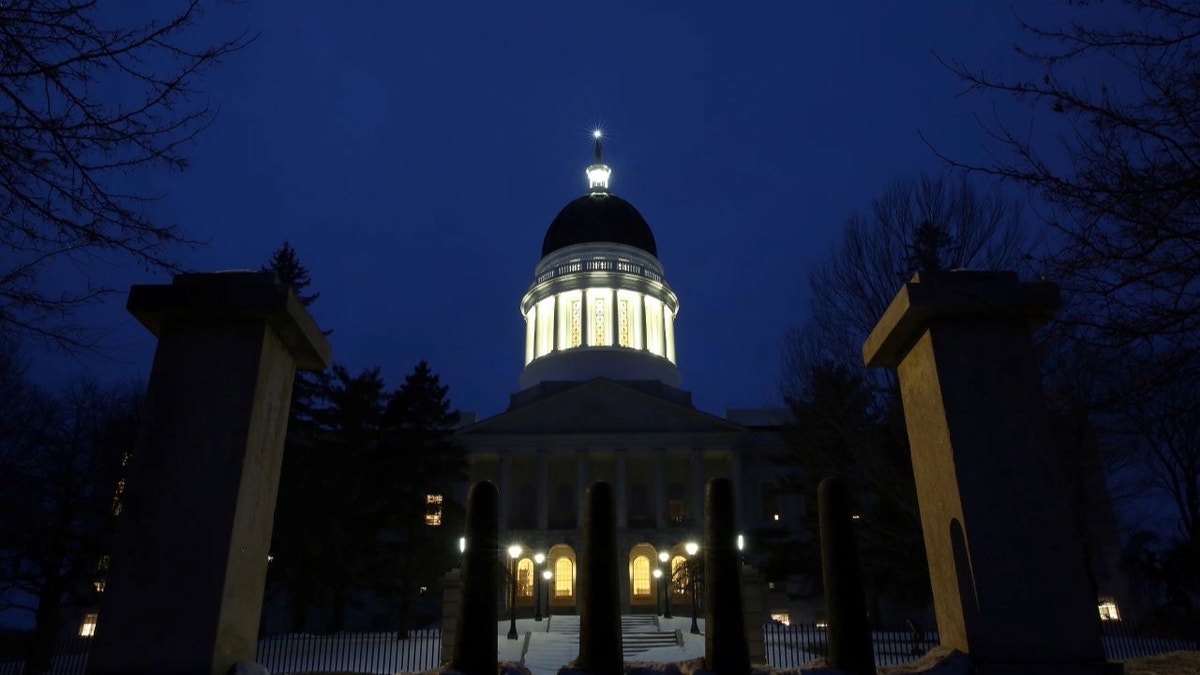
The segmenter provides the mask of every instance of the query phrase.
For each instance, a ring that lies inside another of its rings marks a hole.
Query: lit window
[[[687,596],[689,589],[688,567],[686,558],[680,556],[676,556],[671,560],[672,582],[676,595]]]
[[[582,302],[578,299],[571,300],[570,311],[570,335],[568,343],[569,348],[580,347],[582,343],[582,317],[581,319]]]
[[[632,343],[630,338],[629,301],[626,299],[621,299],[618,304],[618,345],[624,347],[631,347]]]
[[[1116,603],[1114,599],[1110,597],[1101,597],[1098,606],[1099,613],[1101,621],[1120,621],[1120,614]]]
[[[555,562],[554,591],[555,597],[564,598],[568,598],[573,595],[572,591],[574,576],[574,566],[569,558],[561,557]]]
[[[439,494],[426,494],[426,504],[425,525],[434,527],[442,525],[442,512],[443,496]]]
[[[90,637],[94,636],[98,615],[95,613],[89,613],[84,615],[79,630],[79,636],[84,637]]]
[[[650,576],[650,563],[648,558],[644,556],[638,556],[633,562],[632,592],[634,596],[645,597],[649,597],[651,593]]]
[[[517,569],[517,593],[520,598],[532,598],[534,593],[533,580],[534,565],[532,560],[527,557],[519,561]]]
[[[593,334],[593,344],[599,346],[604,346],[608,344],[607,335],[607,326],[605,322],[605,298],[596,298],[595,303],[595,318]]]
[[[776,583],[774,582],[768,582],[768,589],[771,590],[776,590]]]
[[[101,579],[93,582],[94,588],[97,594],[103,594],[106,586],[105,580]]]
[[[770,615],[772,620],[778,623],[786,626],[790,625],[790,617],[788,613],[773,613]]]

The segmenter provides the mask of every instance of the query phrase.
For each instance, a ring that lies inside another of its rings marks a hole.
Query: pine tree
[[[382,447],[390,487],[387,520],[399,539],[394,558],[399,575],[392,589],[397,599],[400,622],[399,635],[405,638],[413,618],[412,602],[421,587],[430,587],[454,562],[454,539],[458,529],[454,525],[462,520],[462,506],[454,501],[453,492],[456,485],[467,478],[465,452],[452,435],[461,418],[447,397],[448,389],[425,361],[421,361],[390,398],[387,409],[387,426]]]
[[[319,292],[307,295],[304,292],[311,283],[309,271],[300,263],[296,252],[289,241],[285,240],[280,248],[273,252],[267,264],[260,268],[263,272],[273,272],[285,283],[293,288],[302,304],[307,307],[320,297]]]

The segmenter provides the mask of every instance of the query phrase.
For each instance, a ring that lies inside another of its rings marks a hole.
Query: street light
[[[660,574],[666,575],[667,581],[663,589],[664,607],[663,619],[669,619],[673,618],[671,611],[671,599],[670,594],[672,570],[668,568],[665,570],[661,569],[670,561],[670,554],[666,551],[661,551],[658,556],[660,563]]]
[[[546,616],[549,621],[550,615],[550,581],[553,577],[553,571],[546,569],[541,573],[546,587],[546,602],[545,600],[546,608]]]
[[[690,632],[697,635],[701,633],[698,627],[697,619],[698,603],[696,583],[696,565],[695,556],[699,549],[699,545],[694,542],[689,542],[685,544],[685,550],[689,556],[688,571],[688,577],[692,604],[691,627]]]
[[[518,635],[515,621],[516,617],[517,585],[517,561],[522,551],[521,545],[513,545],[509,546],[508,550],[511,560],[510,607],[510,628],[506,639],[514,640],[518,639]]]
[[[659,568],[655,568],[652,573],[653,578],[655,579],[656,589],[656,614],[661,615],[661,588],[662,590],[661,581],[664,572]]]
[[[539,622],[542,621],[541,604],[541,584],[536,575],[533,580],[535,587],[535,621]],[[534,561],[537,567],[535,567],[535,576],[537,573],[536,569],[542,566],[546,559],[545,555],[539,552],[534,555]]]

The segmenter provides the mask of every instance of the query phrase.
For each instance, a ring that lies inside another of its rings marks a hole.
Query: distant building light
[[[106,581],[102,579],[94,582],[94,587],[97,594],[103,594],[105,590],[106,586]]]
[[[772,613],[770,616],[771,620],[776,622],[785,626],[790,626],[790,617],[788,613]]]
[[[851,517],[853,521],[857,521],[861,520],[861,515],[857,514],[853,514]]]
[[[744,550],[744,535],[738,534],[736,542],[737,550],[741,551]]]
[[[89,613],[84,615],[80,626],[79,633],[79,637],[94,637],[96,625],[97,624],[98,614],[94,613]]]
[[[1101,597],[1098,606],[1099,616],[1102,621],[1120,621],[1121,619],[1117,604],[1113,598],[1109,597]]]
[[[425,525],[432,527],[440,526],[442,523],[442,512],[443,496],[439,494],[426,494],[426,504]]]
[[[777,514],[773,514],[772,519],[777,522],[781,520],[780,514],[776,513]]]
[[[460,553],[465,553],[466,545],[466,537],[459,537],[459,547]]]

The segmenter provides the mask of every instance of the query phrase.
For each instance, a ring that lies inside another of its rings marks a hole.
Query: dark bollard
[[[497,567],[499,518],[498,511],[499,499],[497,487],[492,482],[482,481],[472,485],[468,498],[466,520],[466,544],[462,563],[459,613],[457,617],[451,669],[469,675],[495,675],[498,661],[496,631],[498,620],[497,598],[499,590]]]
[[[721,675],[750,675],[749,649],[745,627],[741,580],[740,552],[736,548],[735,509],[732,483],[728,479],[714,478],[707,484],[705,514],[704,584],[706,621],[705,632],[705,662],[707,668]]]
[[[867,616],[849,495],[843,479],[828,476],[819,484],[818,493],[822,570],[826,599],[827,623],[828,666],[857,675],[874,675],[875,671],[872,636]]]
[[[579,670],[596,675],[618,675],[623,672],[623,655],[620,618],[620,592],[617,559],[617,531],[614,492],[610,483],[598,481],[591,484],[586,493],[583,552],[579,568],[580,632],[578,657],[575,665]]]

